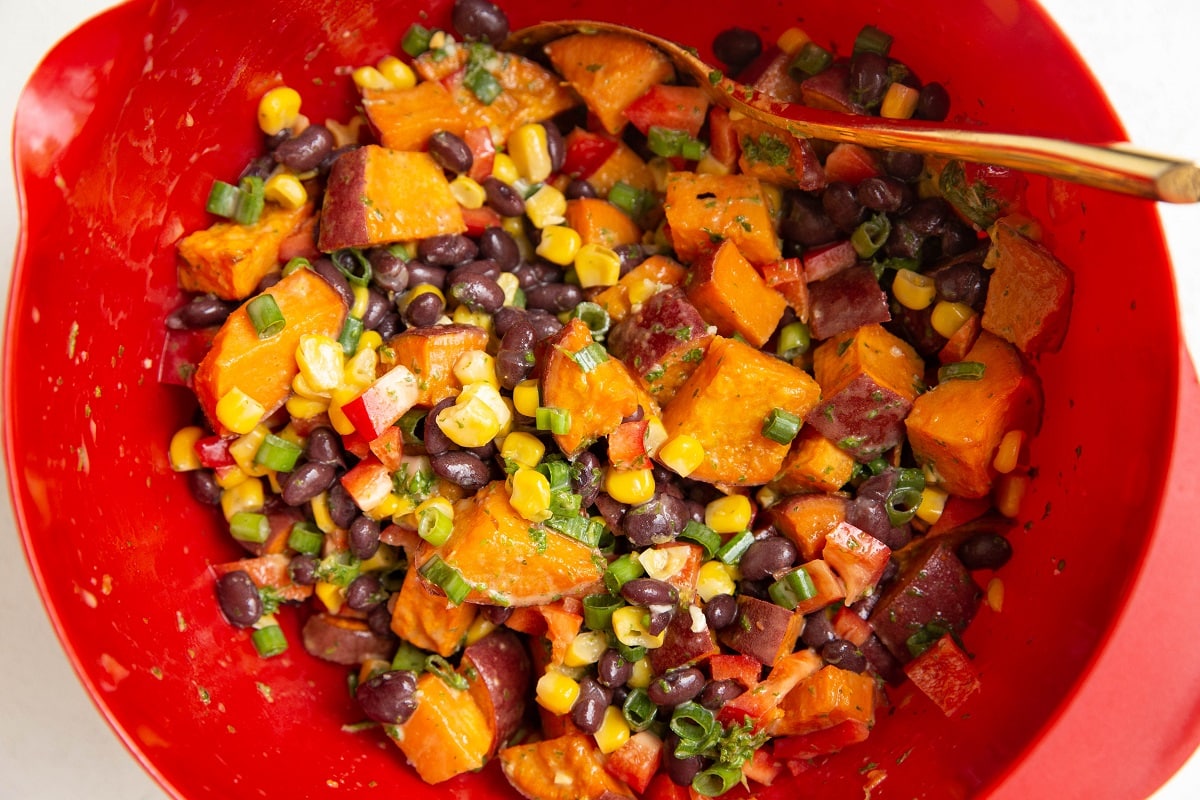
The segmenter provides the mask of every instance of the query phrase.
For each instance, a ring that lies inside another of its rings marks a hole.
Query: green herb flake
[[[787,144],[781,139],[769,133],[762,133],[757,138],[753,136],[747,136],[742,139],[742,151],[748,162],[755,163],[763,163],[772,167],[779,167],[784,166],[790,161],[791,151]]]

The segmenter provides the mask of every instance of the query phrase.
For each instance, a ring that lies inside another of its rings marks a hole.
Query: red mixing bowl
[[[12,497],[32,569],[54,624],[83,683],[132,752],[168,791],[181,798],[306,797],[514,797],[495,766],[435,788],[424,786],[379,732],[345,733],[340,726],[358,718],[345,689],[346,671],[292,650],[265,661],[217,611],[208,566],[239,555],[209,510],[196,504],[167,463],[166,444],[195,408],[185,390],[158,383],[165,315],[177,305],[174,241],[208,222],[202,206],[212,179],[233,176],[261,144],[254,122],[257,98],[280,78],[301,90],[309,117],[345,119],[351,98],[347,69],[395,51],[404,30],[424,9],[434,25],[448,25],[449,0],[135,0],[91,22],[57,46],[35,74],[18,108],[15,149],[24,216],[7,324],[4,358],[4,437]],[[1031,453],[1039,471],[1013,539],[1016,555],[1002,573],[1006,594],[1002,613],[982,612],[965,637],[984,684],[961,716],[949,720],[909,686],[896,691],[869,740],[794,778],[783,778],[759,797],[861,798],[868,769],[887,770],[871,798],[1140,798],[1162,782],[1200,742],[1200,637],[1195,637],[1187,587],[1200,575],[1200,549],[1193,516],[1200,493],[1200,392],[1182,344],[1169,264],[1154,209],[1138,201],[1033,178],[1028,199],[1058,257],[1076,270],[1075,316],[1063,351],[1039,359],[1047,400],[1044,427]],[[715,33],[735,23],[771,36],[795,23],[845,51],[862,23],[875,23],[895,35],[895,56],[949,88],[956,109],[989,128],[1092,141],[1125,139],[1117,120],[1073,50],[1032,2],[974,3],[872,0],[757,5],[710,4],[699,14],[694,0],[569,0],[555,5],[553,16],[629,22],[707,51]],[[546,18],[546,3],[505,2],[514,28]],[[285,631],[298,643],[295,615],[285,614]]]

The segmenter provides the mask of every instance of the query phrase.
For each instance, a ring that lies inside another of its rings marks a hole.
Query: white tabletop
[[[86,697],[51,630],[30,578],[7,501],[0,499],[0,634],[6,642],[0,660],[0,796],[27,799],[162,800],[164,794],[124,749]],[[1200,30],[1200,6],[1175,0],[1042,0],[1044,4],[1090,64],[1139,147],[1200,158],[1200,92],[1195,91],[1195,31]],[[41,57],[55,42],[81,22],[110,4],[110,0],[0,0],[0,112],[6,149],[12,114],[21,87]],[[1193,353],[1200,351],[1200,208],[1163,207],[1161,211],[1177,272],[1186,333]],[[8,150],[0,163],[0,285],[7,288],[16,235],[16,213]],[[1200,756],[1194,756],[1184,769],[1153,800],[1192,800],[1200,795]]]

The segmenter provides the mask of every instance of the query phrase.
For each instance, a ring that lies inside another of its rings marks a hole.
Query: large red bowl
[[[55,48],[34,76],[18,108],[15,150],[24,214],[4,351],[4,433],[12,496],[35,578],[69,656],[96,702],[134,754],[170,793],[187,798],[394,796],[512,797],[494,766],[434,790],[423,785],[379,734],[340,731],[354,717],[341,669],[315,661],[298,649],[266,662],[218,615],[207,566],[237,554],[167,466],[166,443],[194,408],[184,391],[157,382],[165,314],[177,304],[173,242],[204,223],[203,198],[213,178],[234,175],[258,145],[253,116],[258,95],[279,76],[302,91],[309,116],[345,118],[349,96],[346,69],[394,51],[405,28],[423,8],[435,24],[446,24],[448,0],[159,0],[135,0],[93,21]],[[871,798],[1044,797],[1135,798],[1156,787],[1200,742],[1200,637],[1191,636],[1190,585],[1200,570],[1193,516],[1200,493],[1200,392],[1180,340],[1176,303],[1160,229],[1149,204],[1034,179],[1029,199],[1059,257],[1076,270],[1077,290],[1071,331],[1061,353],[1041,359],[1047,402],[1044,430],[1033,449],[1039,471],[1016,534],[1002,613],[983,612],[966,637],[985,686],[959,718],[947,719],[922,697],[902,688],[866,745],[831,758],[823,766],[776,784],[764,797],[860,798],[867,769],[887,770]],[[971,120],[995,128],[1095,141],[1125,138],[1103,96],[1056,29],[1033,3],[924,2],[918,15],[905,0],[844,0],[805,4],[801,18],[790,4],[711,4],[698,14],[695,0],[573,0],[555,5],[554,16],[622,20],[706,49],[716,32],[734,23],[771,34],[799,21],[816,38],[846,47],[861,24],[873,21],[896,36],[896,54],[925,76],[941,78]],[[507,2],[514,28],[544,18],[544,3]]]

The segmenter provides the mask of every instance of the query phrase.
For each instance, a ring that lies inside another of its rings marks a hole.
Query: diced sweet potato
[[[414,570],[409,569],[406,573],[392,613],[391,628],[401,638],[422,649],[431,651],[445,657],[457,652],[462,645],[468,630],[477,615],[477,606],[470,604],[454,605],[443,594],[430,592]]]
[[[1041,388],[1036,376],[1015,347],[994,334],[983,331],[965,361],[983,364],[984,372],[978,380],[947,380],[917,398],[906,421],[910,445],[918,462],[936,471],[941,487],[951,494],[981,498],[990,491],[995,472],[992,463],[997,445],[1008,431],[1018,429],[1032,435],[1039,427],[1042,407]]]
[[[505,776],[515,789],[530,800],[600,800],[607,797],[634,797],[626,785],[605,770],[603,760],[591,737],[580,733],[573,733],[555,738],[506,748],[500,751],[499,758]]]
[[[443,170],[428,154],[393,150],[376,145],[367,145],[340,156],[331,168],[324,202],[318,246],[323,251],[328,252],[347,247],[364,247],[425,238],[436,235],[460,233],[466,230],[459,205],[453,196]]]
[[[875,323],[836,335],[826,341],[814,350],[814,375],[822,390],[822,401],[807,417],[806,422],[838,446],[865,463],[904,440],[904,421],[916,396],[924,374],[924,363],[911,345]]]
[[[788,497],[767,509],[767,517],[780,533],[792,541],[797,547],[805,560],[813,560],[821,555],[827,534],[845,521],[848,501],[843,496],[822,494],[809,494]]]
[[[761,348],[774,332],[787,306],[787,302],[780,293],[768,287],[758,272],[731,241],[724,241],[713,250],[701,255],[693,265],[685,282],[687,297],[707,322],[715,326],[721,335],[730,336],[737,333],[756,348]]]
[[[886,295],[868,266],[861,265],[846,268],[827,278],[811,282],[808,287],[810,304],[810,330],[814,339],[823,340],[864,325],[887,322],[891,318]]]
[[[718,636],[721,643],[737,652],[754,657],[767,666],[772,666],[793,651],[797,640],[804,627],[804,617],[779,605],[745,595],[738,595],[738,614],[734,622],[719,631]]]
[[[308,618],[302,630],[303,645],[308,653],[324,660],[347,666],[360,664],[369,659],[390,659],[395,649],[395,642],[388,637],[381,636],[370,629],[364,620],[319,612]]]
[[[608,336],[607,343],[611,353],[621,359],[642,385],[659,403],[665,405],[674,397],[676,391],[701,361],[712,336],[705,321],[680,289],[669,289],[653,296],[634,314],[613,327]]]
[[[663,645],[649,651],[648,656],[652,668],[655,674],[659,675],[673,668],[689,665],[720,652],[716,639],[712,631],[706,626],[700,631],[693,630],[693,618],[690,609],[697,606],[684,605],[676,609],[666,630]]]
[[[462,773],[479,769],[492,749],[493,736],[483,712],[469,691],[451,688],[437,675],[427,672],[418,676],[416,694],[417,706],[411,717],[403,724],[387,729],[394,741],[423,780],[431,784],[440,783]]]
[[[627,317],[635,304],[639,304],[661,291],[671,287],[681,285],[686,275],[686,268],[667,256],[655,255],[648,258],[619,279],[618,283],[599,292],[593,301],[605,308],[614,323],[618,323]]]
[[[180,287],[187,291],[211,293],[225,300],[239,300],[250,295],[266,275],[279,268],[281,244],[313,217],[311,204],[292,211],[270,203],[266,206],[259,220],[251,225],[241,225],[234,222],[219,222],[206,229],[194,232],[178,242],[178,251],[183,260],[179,267],[178,278]]]
[[[392,150],[415,151],[423,150],[432,134],[440,130],[453,132],[461,136],[468,127],[467,115],[462,112],[453,94],[439,82],[424,81],[409,89],[399,90],[385,90],[367,89],[363,91],[363,107],[382,144]]]
[[[770,727],[772,735],[799,735],[831,727],[847,721],[857,721],[869,727],[874,724],[875,693],[875,680],[869,675],[851,671],[828,665],[801,681],[781,702],[782,715]]]
[[[800,88],[801,100],[807,106],[838,112],[854,114],[863,114],[867,113],[865,108],[855,100],[850,88],[849,66],[842,64],[837,64],[801,82]]]
[[[545,46],[545,51],[557,72],[575,89],[610,134],[618,134],[627,122],[623,110],[655,84],[667,82],[675,75],[670,60],[654,46],[629,36],[607,33],[572,35],[555,40]]]
[[[663,422],[668,434],[688,433],[698,439],[705,451],[704,462],[689,476],[700,481],[738,485],[756,485],[768,482],[777,474],[789,447],[762,436],[763,423],[773,409],[781,408],[802,418],[817,404],[820,390],[815,381],[802,370],[734,339],[714,337],[700,365],[682,385],[664,411]]]
[[[622,182],[634,188],[644,190],[653,190],[656,184],[653,172],[643,159],[630,147],[622,141],[618,141],[614,150],[587,179],[601,197],[606,197],[617,182]]]
[[[1024,236],[1004,219],[996,222],[989,231],[992,244],[983,266],[992,271],[987,297],[981,322],[983,328],[1012,342],[1024,353],[1051,352],[1060,349],[1067,330],[1072,301],[1073,274],[1043,246]]]
[[[475,326],[454,324],[422,328],[410,328],[390,340],[389,346],[393,352],[391,362],[408,368],[417,379],[419,392],[416,405],[431,406],[447,397],[456,396],[463,386],[453,372],[453,365],[465,351],[485,349],[488,341],[488,332]]]
[[[568,201],[565,216],[565,225],[579,232],[583,244],[596,244],[611,248],[639,242],[641,238],[641,229],[628,215],[606,200],[598,198],[576,198]]]
[[[847,603],[853,603],[870,593],[882,576],[891,555],[891,550],[879,540],[848,522],[843,522],[826,534],[822,557],[837,573],[844,583]]]
[[[285,321],[283,330],[269,338],[260,338],[244,306],[232,312],[213,339],[211,348],[200,363],[193,377],[193,386],[205,415],[217,433],[227,433],[216,417],[216,406],[219,400],[235,387],[258,402],[269,414],[285,402],[291,391],[291,383],[298,370],[295,358],[296,348],[302,335],[313,334],[336,337],[340,332],[347,309],[338,295],[325,280],[311,270],[300,268],[263,292],[274,298]]]
[[[738,163],[743,173],[780,186],[810,191],[821,189],[826,183],[824,170],[810,140],[781,133],[778,129],[748,117],[740,117],[731,123],[737,133],[741,153]]]
[[[794,442],[782,465],[780,472],[772,482],[772,486],[786,494],[801,492],[834,492],[846,484],[853,475],[855,460],[812,427],[806,426]]]
[[[593,342],[589,328],[580,319],[573,319],[548,341],[541,381],[543,405],[566,410],[570,416],[570,426],[567,434],[554,434],[561,451],[572,457],[593,442],[615,430],[624,418],[635,413],[640,404],[646,414],[657,414],[658,408],[639,387],[630,372],[620,360],[611,357],[586,372],[572,356]]]
[[[757,178],[743,175],[716,175],[687,172],[673,172],[668,175],[665,205],[665,212],[676,254],[682,261],[690,263],[703,253],[714,249],[721,241],[732,241],[745,258],[754,264],[765,264],[781,259],[779,242],[775,234],[767,199]]]
[[[780,51],[764,66],[761,72],[754,80],[752,84],[754,88],[774,98],[785,102],[798,103],[802,102],[802,96],[800,90],[800,82],[791,77],[789,67],[794,58],[792,54]]]
[[[512,508],[504,482],[496,481],[456,504],[453,531],[447,542],[436,548],[423,544],[416,559],[422,564],[435,552],[449,565],[459,570],[472,589],[466,599],[470,602],[519,606],[547,604],[563,596],[582,597],[600,590],[606,563],[601,555],[577,540],[526,520]]]
[[[487,719],[493,734],[493,746],[489,756],[506,743],[520,727],[524,719],[531,678],[531,666],[527,650],[519,637],[507,630],[497,629],[467,647],[462,655],[462,670],[468,679],[468,688]]]

